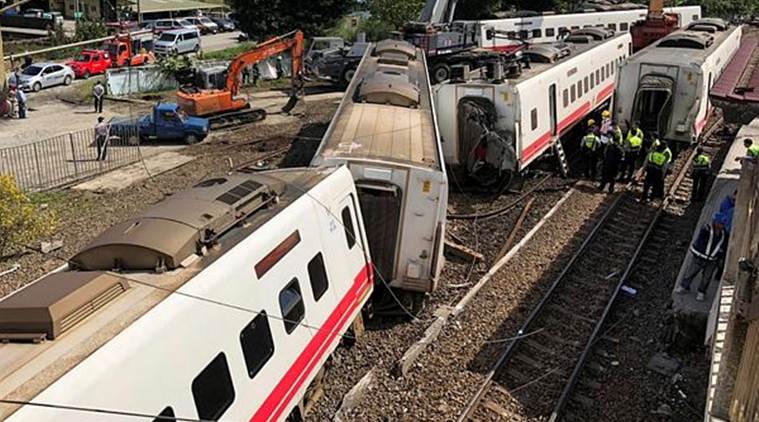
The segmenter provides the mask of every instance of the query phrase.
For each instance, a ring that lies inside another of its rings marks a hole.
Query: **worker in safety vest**
[[[711,166],[710,168],[711,161],[710,157],[705,153],[701,147],[698,147],[692,164],[692,175],[693,183],[691,195],[692,200],[701,201],[705,198],[708,181],[711,174]]]
[[[743,157],[736,158],[736,161],[744,160],[749,160],[755,162],[759,159],[759,145],[754,145],[752,140],[749,138],[744,138],[744,145],[746,148],[746,155]]]
[[[604,156],[602,166],[602,179],[599,188],[602,192],[608,184],[609,186],[609,193],[613,193],[615,184],[624,156],[624,151],[621,138],[621,135],[619,141],[615,136],[606,146],[604,150]]]
[[[667,163],[667,156],[665,153],[666,145],[660,142],[647,156],[645,164],[646,172],[642,196],[642,201],[646,203],[649,199],[649,191],[652,191],[651,199],[663,198],[665,167]]]
[[[595,120],[591,118],[587,122],[587,129],[591,131],[595,134],[598,135],[598,127]]]
[[[585,177],[591,180],[596,180],[597,162],[599,152],[600,142],[598,137],[591,128],[588,128],[586,136],[582,137],[580,148],[584,161],[584,173]]]
[[[696,301],[703,301],[709,285],[721,259],[727,249],[729,234],[725,229],[726,216],[721,213],[717,213],[710,224],[706,224],[700,231],[696,240],[691,246],[690,251],[694,258],[686,270],[682,280],[675,290],[676,293],[684,293],[689,291],[693,280],[701,273],[702,277],[697,292]]]
[[[643,145],[643,133],[635,123],[627,133],[624,143],[624,150],[625,152],[623,169],[620,175],[620,181],[628,181],[632,180],[636,167],[638,158],[640,157]]]

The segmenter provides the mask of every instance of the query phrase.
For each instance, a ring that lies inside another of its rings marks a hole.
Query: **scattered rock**
[[[63,247],[63,241],[61,240],[53,240],[55,241],[47,242],[44,241],[40,243],[40,250],[43,254],[47,254]]]
[[[661,404],[656,410],[651,411],[652,414],[656,415],[665,416],[667,417],[672,416],[672,409],[669,405],[665,404]]]
[[[679,368],[681,364],[679,360],[674,358],[663,352],[660,352],[653,356],[649,361],[647,365],[647,368],[662,375],[669,377],[673,375]]]

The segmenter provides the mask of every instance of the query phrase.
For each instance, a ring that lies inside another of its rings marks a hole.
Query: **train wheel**
[[[450,79],[451,71],[450,66],[444,63],[439,63],[432,67],[431,73],[433,84],[441,83],[443,81]]]

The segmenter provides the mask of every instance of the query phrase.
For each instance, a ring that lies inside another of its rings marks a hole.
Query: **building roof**
[[[141,14],[150,13],[192,10],[217,8],[224,7],[222,5],[193,0],[132,0],[136,8],[137,1],[139,1],[139,8]]]

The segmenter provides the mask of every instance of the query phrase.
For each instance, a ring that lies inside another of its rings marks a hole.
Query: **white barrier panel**
[[[138,67],[113,69],[109,69],[106,74],[106,82],[108,94],[114,96],[121,96],[142,93],[175,89],[179,86],[175,79],[162,73],[160,67],[151,65]]]

